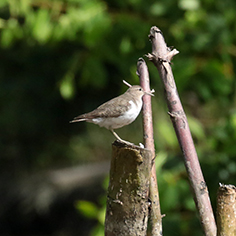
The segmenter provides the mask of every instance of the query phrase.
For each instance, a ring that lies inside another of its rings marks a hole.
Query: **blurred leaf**
[[[20,4],[19,5],[20,9],[20,13],[21,15],[28,14],[31,9],[32,0],[19,0]]]
[[[159,172],[161,170],[167,159],[167,153],[163,151],[161,151],[157,153],[156,156],[155,161],[156,167],[156,171]]]
[[[204,130],[202,125],[199,120],[196,119],[192,117],[188,117],[187,120],[188,118],[188,122],[189,124],[190,130],[193,136],[201,140],[202,139],[205,137]]]
[[[104,225],[105,221],[106,211],[106,204],[105,204],[102,209],[99,210],[97,220],[98,218],[99,223],[102,225]]]
[[[0,36],[1,36],[1,44],[3,48],[5,48],[10,47],[13,43],[16,36],[19,38],[22,36],[22,32],[20,28],[19,30],[19,26],[18,23],[16,19],[10,19],[2,23],[5,25],[3,26],[7,28],[3,30]]]
[[[10,0],[1,0],[0,3],[0,8],[8,5],[8,1]]]
[[[8,47],[10,46],[13,40],[13,36],[14,37],[12,33],[12,30],[10,29],[6,29],[8,30],[4,30],[2,33],[1,38],[1,44],[3,48]]]
[[[160,16],[164,14],[166,12],[167,8],[166,8],[164,3],[162,3],[158,2],[160,3],[155,2],[157,3],[153,3],[150,8],[150,11],[152,15],[156,16]]]
[[[79,210],[80,213],[84,215],[84,216],[89,218],[96,219],[98,215],[99,211],[99,210],[95,204],[91,202],[87,201],[85,201],[79,200],[81,201],[77,201],[75,204],[76,209]]]
[[[35,13],[30,16],[34,18],[33,20],[31,17],[30,24],[31,22],[32,32],[33,36],[41,43],[46,43],[50,37],[51,36],[53,27],[50,21],[50,16],[48,11],[44,9],[39,9],[35,15]]]
[[[188,22],[188,24],[192,24],[190,25],[197,27],[204,18],[205,16],[206,18],[206,11],[205,13],[204,9],[200,9],[192,11],[187,11],[185,14],[185,18]]]
[[[75,95],[75,89],[74,74],[72,72],[68,72],[62,80],[60,84],[60,92],[63,98],[66,99],[72,99]]]
[[[233,112],[230,118],[231,119],[231,123],[233,127],[233,128],[236,132],[236,111],[234,112]]]
[[[162,207],[167,211],[169,211],[171,209],[176,208],[179,204],[179,191],[177,191],[177,187],[176,182],[174,179],[175,178],[174,174],[173,174],[166,172],[165,172],[163,177],[164,177],[165,180],[167,185],[168,185],[168,189],[167,187],[164,192],[161,194],[163,199],[165,199],[166,200],[162,202]]]
[[[158,125],[157,129],[159,134],[157,135],[161,136],[161,141],[160,139],[158,145],[163,146],[163,145],[166,146],[174,148],[177,146],[178,146],[178,141],[176,137],[174,129],[170,122],[167,121],[163,119],[164,120],[159,121],[159,124],[162,124],[160,125]]]
[[[188,10],[194,10],[199,8],[200,4],[199,0],[179,0],[179,6],[181,9]]]
[[[104,226],[99,224],[100,225],[95,226],[91,231],[91,236],[104,236]]]
[[[126,37],[123,37],[120,45],[120,49],[122,53],[126,53],[130,52],[132,46],[131,45],[130,39]]]

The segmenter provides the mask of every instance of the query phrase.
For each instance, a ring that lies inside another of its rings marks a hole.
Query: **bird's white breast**
[[[92,120],[93,123],[97,124],[101,127],[104,127],[108,129],[115,129],[120,128],[131,123],[136,119],[140,112],[142,107],[142,101],[141,101],[137,104],[135,104],[131,99],[129,102],[131,106],[130,107],[125,113],[118,117],[114,117],[98,118]]]

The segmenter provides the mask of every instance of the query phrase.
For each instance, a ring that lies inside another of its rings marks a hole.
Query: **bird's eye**
[[[139,91],[142,91],[141,87],[140,89],[139,87]]]

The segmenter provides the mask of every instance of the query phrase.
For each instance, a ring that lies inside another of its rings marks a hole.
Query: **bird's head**
[[[151,96],[155,96],[154,95],[153,93],[156,91],[152,90],[148,92],[144,91],[142,87],[138,85],[133,85],[135,86],[131,86],[127,91],[127,93],[131,94],[133,96],[137,97],[142,98],[142,96],[146,94]]]

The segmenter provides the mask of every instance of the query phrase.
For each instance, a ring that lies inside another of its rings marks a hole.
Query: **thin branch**
[[[149,196],[151,200],[151,210],[150,215],[152,236],[162,236],[162,219],[159,200],[159,195],[156,175],[155,161],[152,166],[150,184],[150,189]],[[153,133],[152,113],[151,100],[151,96],[145,95],[143,97],[143,118],[144,142],[145,148],[151,150],[152,154],[153,161],[155,157],[155,151]],[[139,58],[137,65],[137,73],[140,79],[140,85],[143,87],[144,91],[150,91],[150,86],[148,69],[146,64],[143,58]]]
[[[152,53],[147,55],[147,56],[154,64],[157,68],[160,76],[163,82],[166,95],[169,112],[168,112],[172,121],[178,140],[183,153],[185,166],[187,171],[191,187],[193,191],[195,203],[199,213],[202,226],[206,236],[216,236],[216,226],[211,204],[210,201],[207,186],[204,179],[198,159],[189,127],[188,122],[179,97],[170,64],[171,59],[174,55],[178,54],[178,50],[171,50],[167,47],[160,29],[155,26],[151,28],[149,37],[152,43]]]

